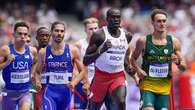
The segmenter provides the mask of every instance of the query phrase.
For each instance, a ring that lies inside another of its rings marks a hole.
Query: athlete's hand
[[[146,75],[147,77],[147,74],[144,70],[140,69],[137,71],[137,77],[138,75],[139,79],[143,79]]]
[[[135,69],[132,65],[128,64],[129,65],[125,67],[125,71],[131,76],[134,76],[136,74],[136,70]]]
[[[16,57],[12,54],[8,54],[10,55],[7,55],[6,60],[6,65],[9,65],[15,58]]]
[[[73,91],[74,91],[75,85],[73,82],[71,82],[67,84],[68,87]]]
[[[140,79],[138,75],[139,74],[134,74],[132,77],[134,80],[137,86],[139,83]]]
[[[176,64],[177,65],[179,65],[181,63],[181,59],[178,55],[172,54],[171,56],[172,62]]]
[[[108,50],[108,49],[112,47],[112,44],[110,40],[108,38],[107,41],[103,44],[102,48],[99,48],[99,52],[100,54]]]
[[[41,82],[39,81],[35,81],[35,87],[37,91],[40,91],[42,87]]]
[[[90,92],[90,86],[89,82],[85,82],[82,87],[83,91],[87,94],[91,93]]]

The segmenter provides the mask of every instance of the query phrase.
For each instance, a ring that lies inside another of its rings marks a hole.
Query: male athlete
[[[123,30],[120,25],[121,21],[121,14],[120,10],[115,8],[112,8],[107,11],[107,18],[106,18],[108,25],[103,27],[92,35],[90,42],[85,54],[83,62],[86,65],[88,65],[94,62],[95,62],[95,72],[93,80],[90,88],[91,92],[90,96],[89,110],[100,110],[101,106],[106,95],[108,93],[117,105],[118,109],[123,110],[125,110],[126,88],[124,69],[124,60],[130,55],[126,55],[126,52],[129,47],[129,45],[128,45],[132,38],[132,36],[130,33]]]
[[[184,71],[186,68],[186,64],[182,55],[181,54],[181,45],[178,39],[177,38],[167,34],[166,27],[167,29],[167,13],[164,11],[160,9],[154,9],[151,14],[151,20],[154,30],[154,32],[138,39],[135,50],[134,51],[131,58],[131,63],[136,70],[137,74],[137,75],[140,79],[139,87],[141,92],[141,109],[146,110],[169,110],[169,98],[171,83],[171,66],[172,62],[176,64],[180,70]],[[141,66],[140,68],[136,62],[136,61],[141,54],[143,58],[142,68]]]

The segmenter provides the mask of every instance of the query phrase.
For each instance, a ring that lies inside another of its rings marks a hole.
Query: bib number
[[[72,78],[72,73],[50,73],[49,78],[49,83],[54,84],[68,84],[70,82],[70,78]]]
[[[167,76],[169,72],[169,65],[167,64],[151,64],[149,67],[149,76],[152,77],[158,77],[163,78],[167,77]]]
[[[30,76],[29,71],[24,72],[20,73],[22,72],[12,72],[11,75],[11,83],[16,83],[14,84],[23,83],[29,82]]]

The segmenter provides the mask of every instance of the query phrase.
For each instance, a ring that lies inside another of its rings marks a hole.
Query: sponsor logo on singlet
[[[12,68],[16,70],[29,69],[29,67],[28,62],[19,61],[17,62],[13,62],[12,67],[14,67]]]
[[[54,68],[62,67],[65,68],[67,67],[67,62],[48,62],[48,66]]]

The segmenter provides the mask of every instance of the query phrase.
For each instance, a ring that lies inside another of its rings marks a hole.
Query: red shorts
[[[94,95],[90,98],[95,102],[99,102],[103,101],[104,97],[105,97],[107,92],[109,92],[111,94],[117,87],[122,86],[126,86],[125,79],[125,75],[123,71],[114,73],[110,73],[104,72],[100,70],[97,67],[95,70],[95,75],[93,79],[93,81],[91,85],[91,93]]]
[[[42,85],[42,86],[41,90],[34,94],[34,109],[36,110],[40,109],[41,110],[42,108],[42,94],[43,94],[45,89],[45,85]]]

